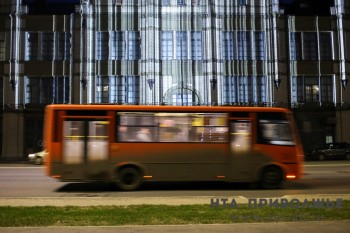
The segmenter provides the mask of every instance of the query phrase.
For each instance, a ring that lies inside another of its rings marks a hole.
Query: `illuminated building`
[[[299,124],[306,148],[329,141],[350,141],[350,125],[343,122],[350,117],[350,91],[347,86],[350,70],[350,37],[349,2],[343,0],[131,0],[0,0],[0,66],[2,113],[1,127],[2,159],[22,158],[30,152],[41,150],[43,111],[45,105],[55,103],[88,103],[194,105],[250,105],[287,107],[293,109]]]

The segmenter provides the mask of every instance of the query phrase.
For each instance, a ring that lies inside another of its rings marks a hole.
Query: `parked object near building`
[[[312,160],[318,160],[322,161],[327,159],[331,160],[332,159],[345,159],[350,160],[350,144],[346,142],[336,142],[334,143],[328,143],[323,146],[319,147],[319,148],[312,151],[306,155]]]
[[[47,154],[48,153],[44,150],[45,151],[41,151],[36,153],[32,153],[28,155],[28,158],[29,162],[33,163],[37,165],[41,165],[45,163],[45,157]]]

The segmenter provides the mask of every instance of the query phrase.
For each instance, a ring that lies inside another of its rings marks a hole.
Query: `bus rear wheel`
[[[268,167],[267,167],[263,170],[261,178],[260,185],[263,189],[275,189],[280,188],[283,181],[283,174],[282,170],[278,167],[274,166],[270,166]]]
[[[120,189],[126,191],[130,191],[138,189],[142,182],[141,176],[139,171],[137,168],[131,167],[125,167],[127,168],[122,168],[120,172],[119,173],[119,180],[118,185]]]

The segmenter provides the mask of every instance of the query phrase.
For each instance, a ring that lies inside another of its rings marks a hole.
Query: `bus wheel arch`
[[[276,165],[269,165],[262,168],[260,173],[260,187],[264,189],[276,189],[280,188],[284,180],[284,172],[282,168],[280,166]]]
[[[116,168],[117,182],[118,187],[122,190],[125,191],[130,191],[135,190],[139,188],[143,181],[142,176],[143,178],[143,170],[140,166],[133,164],[126,164]]]

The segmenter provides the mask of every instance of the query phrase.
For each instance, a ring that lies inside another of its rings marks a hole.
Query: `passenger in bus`
[[[118,133],[118,140],[121,141],[128,141],[128,131],[127,127],[123,126],[119,126]]]
[[[152,140],[150,129],[146,128],[144,128],[140,129],[137,133],[137,137],[136,137],[138,141],[152,141]]]

